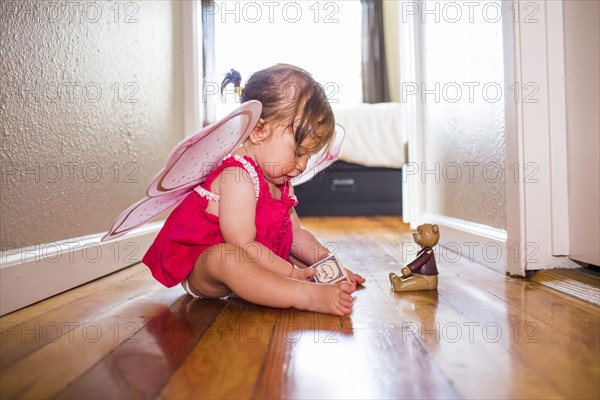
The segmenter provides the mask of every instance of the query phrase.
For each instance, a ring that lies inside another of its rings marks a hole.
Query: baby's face
[[[262,170],[266,180],[276,185],[281,185],[292,179],[302,173],[306,168],[307,163],[310,156],[316,152],[312,148],[311,138],[306,140],[298,146],[296,146],[293,133],[289,127],[282,124],[269,125],[267,122],[265,129],[270,129],[270,134],[266,140],[261,143],[260,159],[256,160]]]

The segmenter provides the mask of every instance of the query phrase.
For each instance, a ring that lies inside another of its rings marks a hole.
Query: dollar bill
[[[325,283],[332,284],[340,282],[344,280],[350,281],[348,276],[346,270],[334,254],[330,256],[312,265],[311,268],[315,268],[317,270],[317,274],[314,278],[316,283]]]

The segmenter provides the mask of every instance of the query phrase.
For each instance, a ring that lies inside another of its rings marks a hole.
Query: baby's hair
[[[220,87],[221,94],[223,94],[225,87],[230,83],[234,85],[234,88],[240,88],[242,77],[241,79],[241,75],[237,70],[233,69],[229,69],[231,70],[227,73],[226,73]]]
[[[324,90],[307,71],[295,66],[287,64],[278,64],[271,67],[258,71],[251,76],[242,92],[240,88],[241,74],[232,68],[225,76],[221,85],[221,94],[229,83],[233,84],[237,92],[241,94],[241,101],[257,100],[261,102],[263,108],[261,116],[266,122],[287,123],[293,133],[296,145],[299,146],[305,139],[310,138],[316,143],[309,151],[315,151],[330,144],[335,133],[335,122],[332,110]]]

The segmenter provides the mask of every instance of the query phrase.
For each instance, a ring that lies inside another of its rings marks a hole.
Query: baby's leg
[[[277,274],[264,265],[267,261],[256,257],[251,257],[240,247],[233,244],[224,243],[212,247],[204,252],[198,260],[194,269],[189,276],[188,281],[193,290],[205,297],[223,297],[232,291],[242,298],[253,303],[278,308],[295,308],[338,315],[345,315],[351,312],[353,299],[350,294],[355,290],[355,285],[345,282],[335,285],[323,285],[291,279]]]
[[[254,241],[243,247],[247,256],[248,261],[253,262],[259,261],[258,265],[285,277],[289,277],[300,280],[307,280],[316,274],[315,269],[306,269],[307,265],[303,263],[300,264],[296,263],[297,259],[290,255],[291,260],[301,267],[299,268],[294,268],[291,264],[275,254],[261,243]]]

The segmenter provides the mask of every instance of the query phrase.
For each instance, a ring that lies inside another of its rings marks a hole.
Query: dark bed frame
[[[296,209],[299,216],[359,216],[382,215],[402,215],[402,178],[401,169],[372,167],[367,167],[338,160],[328,168],[317,175],[310,181],[294,188],[295,193],[299,202]]]

